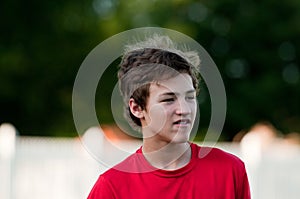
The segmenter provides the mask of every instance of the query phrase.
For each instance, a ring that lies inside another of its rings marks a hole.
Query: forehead
[[[155,83],[151,83],[149,91],[150,97],[153,96],[157,96],[166,92],[180,93],[184,93],[191,90],[194,90],[192,79],[189,74],[182,73],[180,74],[179,74],[174,77],[170,78],[166,80],[162,80]]]

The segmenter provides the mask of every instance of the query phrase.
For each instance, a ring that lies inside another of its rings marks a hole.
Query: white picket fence
[[[86,198],[90,190],[100,174],[108,168],[97,161],[87,151],[81,141],[77,138],[58,138],[36,137],[21,137],[9,138],[9,136],[1,136],[1,130],[0,133],[0,199],[81,199]],[[217,146],[242,158],[246,163],[253,196],[254,199],[264,199],[268,198],[273,199],[300,199],[300,151],[298,147],[288,148],[281,148],[275,147],[260,155],[259,159],[253,163],[253,157],[245,160],[240,145],[229,143],[218,143]],[[102,148],[106,152],[102,153],[116,161],[124,159],[123,155],[115,154],[104,144]],[[141,143],[135,142],[129,142],[124,145],[131,146],[131,151]],[[8,147],[10,141],[14,147]]]

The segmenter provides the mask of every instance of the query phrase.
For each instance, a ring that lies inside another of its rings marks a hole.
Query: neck
[[[143,142],[143,154],[148,162],[153,166],[160,169],[169,170],[175,170],[185,166],[186,165],[190,162],[191,156],[191,148],[189,143],[187,142],[181,143],[159,142],[155,142],[151,141],[148,139],[144,139]]]

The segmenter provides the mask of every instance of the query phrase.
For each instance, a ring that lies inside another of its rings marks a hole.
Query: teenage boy
[[[222,199],[250,199],[250,193],[248,180],[244,164],[240,159],[235,156],[215,148],[201,147],[188,141],[195,119],[197,108],[196,96],[198,92],[198,81],[200,60],[196,52],[178,50],[169,37],[156,35],[146,40],[127,47],[123,56],[118,74],[121,93],[125,102],[126,117],[132,126],[141,131],[143,138],[143,144],[137,151],[122,162],[104,173],[99,178],[90,193],[87,199],[131,199],[135,198],[142,199],[158,198],[167,199],[181,198]],[[204,157],[199,154],[204,151],[208,152]]]

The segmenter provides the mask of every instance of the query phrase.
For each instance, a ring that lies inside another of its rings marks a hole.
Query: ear
[[[142,119],[144,116],[142,108],[140,107],[133,98],[130,98],[129,103],[129,107],[132,114],[136,117]]]

